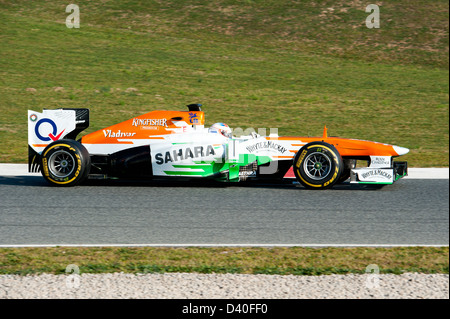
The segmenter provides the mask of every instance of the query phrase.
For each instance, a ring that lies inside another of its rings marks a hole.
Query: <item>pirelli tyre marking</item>
[[[79,183],[84,180],[89,172],[90,164],[89,155],[83,146],[79,143],[75,141],[69,141],[67,140],[63,142],[58,141],[51,144],[45,149],[42,155],[42,173],[45,179],[51,183],[61,185],[71,186]]]
[[[313,142],[304,146],[294,159],[294,172],[299,182],[308,188],[324,189],[333,186],[338,180],[342,172],[343,168],[342,160],[337,150],[332,145],[322,142]]]

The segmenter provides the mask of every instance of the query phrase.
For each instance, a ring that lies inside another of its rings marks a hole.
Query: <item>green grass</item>
[[[0,162],[25,163],[27,156],[26,110],[40,111],[44,108],[87,107],[91,109],[91,126],[84,134],[156,109],[185,110],[186,103],[203,103],[208,125],[218,121],[227,123],[234,128],[278,128],[280,135],[321,135],[323,126],[328,125],[329,135],[378,141],[407,147],[412,150],[404,157],[412,167],[448,166],[448,122],[449,118],[448,89],[448,3],[444,1],[384,1],[380,7],[381,29],[365,28],[365,5],[359,2],[335,1],[255,1],[250,0],[180,1],[103,1],[99,4],[91,1],[79,1],[81,29],[68,29],[65,25],[65,4],[52,1],[2,1],[0,8]]]
[[[211,1],[189,0],[129,0],[77,1],[81,15],[81,29],[68,29],[65,25],[67,3],[54,1],[0,0],[0,162],[25,163],[27,156],[27,109],[40,111],[44,108],[87,107],[91,109],[91,126],[84,134],[153,110],[184,110],[187,103],[203,103],[207,124],[224,121],[234,128],[278,128],[280,135],[320,135],[325,124],[330,135],[389,143],[411,148],[410,153],[403,157],[413,167],[449,166],[449,118],[448,70],[449,6],[447,1],[412,0],[408,1],[385,0],[380,6],[381,29],[365,28],[365,3],[359,1],[217,0]],[[368,264],[378,264],[382,273],[423,272],[448,274],[448,248],[351,248],[345,249],[271,248],[9,248],[0,249],[0,274],[63,273],[68,264],[77,264],[82,272],[167,272],[299,274],[364,273]]]
[[[43,273],[64,274],[67,266],[73,264],[77,265],[81,273],[111,273],[115,272],[136,273],[157,273],[180,272],[213,273],[263,274],[296,275],[365,274],[367,266],[374,264],[378,266],[381,274],[401,274],[407,272],[434,273],[449,274],[449,247],[436,248],[432,247],[367,248],[311,248],[293,247],[289,248],[277,247],[271,248],[241,247],[203,248],[189,247],[181,248],[135,247],[101,247],[95,248],[50,247],[46,248],[0,248],[0,274],[18,274],[22,275]]]

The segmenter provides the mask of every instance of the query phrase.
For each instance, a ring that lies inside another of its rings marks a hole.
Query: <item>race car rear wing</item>
[[[28,110],[28,172],[40,172],[40,155],[47,145],[59,139],[76,139],[77,135],[84,130],[89,127],[89,109],[83,108],[65,108],[52,110],[44,109],[42,113]]]

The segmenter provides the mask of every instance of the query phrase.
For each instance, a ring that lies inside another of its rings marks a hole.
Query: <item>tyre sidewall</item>
[[[333,145],[322,142],[312,142],[302,147],[295,156],[293,166],[295,175],[298,181],[307,188],[316,189],[325,189],[331,187],[338,182],[343,171],[343,162],[339,153]],[[330,159],[331,165],[330,173],[321,180],[315,180],[307,176],[304,170],[304,161],[309,155],[316,152],[322,153]]]
[[[42,153],[41,160],[41,171],[44,178],[52,184],[60,186],[73,186],[78,184],[86,178],[90,169],[90,158],[86,149],[79,142],[72,140],[60,140],[52,143],[47,146]],[[74,167],[72,171],[69,175],[62,177],[53,174],[49,167],[49,161],[52,155],[59,151],[63,151],[70,154],[74,160]]]

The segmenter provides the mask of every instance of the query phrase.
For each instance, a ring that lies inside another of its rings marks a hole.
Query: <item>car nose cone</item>
[[[407,154],[409,151],[409,149],[407,148],[402,147],[398,146],[396,146],[394,145],[393,147],[395,151],[399,156]]]

